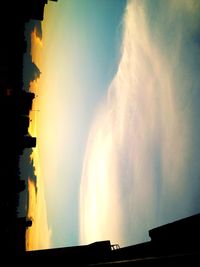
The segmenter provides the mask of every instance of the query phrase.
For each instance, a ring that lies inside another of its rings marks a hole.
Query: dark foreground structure
[[[37,142],[36,137],[30,135],[28,130],[30,123],[29,113],[30,113],[35,96],[24,84],[23,73],[24,66],[23,61],[25,53],[31,58],[30,49],[25,31],[27,23],[31,20],[35,23],[36,19],[39,24],[43,18],[45,5],[48,4],[48,0],[27,0],[11,1],[1,1],[1,11],[0,22],[2,26],[0,48],[0,103],[1,125],[0,137],[1,141],[1,156],[0,167],[1,189],[0,200],[1,216],[0,225],[1,249],[1,255],[17,256],[25,253],[25,235],[27,227],[31,226],[30,220],[24,217],[20,218],[18,210],[20,193],[26,189],[27,185],[26,180],[21,180],[19,164],[22,155],[25,149],[31,149],[37,146]],[[30,69],[27,75],[28,85],[34,76],[36,67],[30,58]]]
[[[102,241],[83,246],[61,248],[26,252],[25,257],[28,261],[39,261],[47,259],[56,260],[59,262],[65,262],[69,266],[113,266],[182,266],[183,264],[187,266],[199,266],[200,262],[200,213],[159,227],[158,227],[149,231],[150,241],[135,245],[116,249],[110,243],[110,241]]]

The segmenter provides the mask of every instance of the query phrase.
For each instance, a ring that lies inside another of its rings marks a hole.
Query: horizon
[[[32,21],[27,25],[27,37],[30,41],[30,49],[24,57],[24,89],[36,93],[30,117],[29,134],[37,137],[37,144],[30,157],[31,166],[28,179],[29,203],[27,217],[33,220],[32,227],[27,230],[27,250],[83,245],[102,240],[108,240],[122,247],[149,241],[148,231],[155,227],[199,213],[200,187],[198,157],[200,122],[198,117],[199,111],[199,45],[200,5],[195,1],[170,1],[166,2],[152,1],[93,1],[87,0],[81,3],[77,0],[72,2],[59,0],[57,3],[49,2],[44,11],[44,20],[39,24]],[[29,84],[28,80],[29,52],[35,67],[35,75]],[[21,168],[28,173],[22,163]]]

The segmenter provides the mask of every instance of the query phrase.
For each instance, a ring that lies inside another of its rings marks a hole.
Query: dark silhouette
[[[48,0],[39,0],[41,1],[31,0],[27,1],[23,0],[24,4],[23,6],[25,10],[25,13],[29,20],[30,19],[39,20],[43,20],[44,16],[44,7],[48,2]],[[49,1],[53,1],[57,2],[57,0],[51,0]]]
[[[26,148],[36,147],[36,138],[35,137],[27,136],[29,135],[25,136],[24,135],[23,142],[23,147]]]
[[[29,74],[25,83],[23,79],[24,57],[25,53],[30,56],[30,40],[27,41],[25,33],[27,23],[33,18],[32,28],[29,29],[29,36],[34,28],[38,37],[42,38],[41,23],[43,18],[44,6],[49,2],[46,0],[21,0],[19,1],[2,1],[1,6],[1,13],[5,15],[0,17],[0,21],[2,26],[1,32],[0,53],[0,107],[2,123],[0,134],[1,140],[1,161],[0,165],[1,169],[1,188],[0,201],[1,211],[0,232],[2,247],[2,255],[6,255],[16,256],[25,253],[25,234],[27,226],[31,227],[31,221],[27,221],[27,218],[19,218],[18,208],[19,204],[19,199],[21,192],[28,191],[26,186],[28,177],[21,179],[21,174],[19,166],[20,159],[25,150],[31,151],[31,148],[37,146],[36,137],[31,137],[28,131],[30,123],[29,115],[34,99],[35,95],[29,91],[29,85],[30,81],[39,77],[40,72],[37,66],[33,62],[29,56],[28,66],[26,65]],[[27,164],[32,165],[29,169],[33,170],[32,164],[29,158],[31,154],[27,153]],[[36,177],[33,178],[36,185]]]
[[[17,192],[19,192],[24,191],[26,187],[25,180],[19,180],[19,183],[17,185]]]
[[[75,247],[70,247],[26,252],[26,257],[31,260],[38,259],[51,259],[59,258],[64,260],[68,263],[73,263],[71,266],[78,264],[80,266],[97,266],[106,266],[108,265],[125,266],[179,266],[186,262],[190,266],[194,263],[198,265],[200,262],[200,247],[199,243],[200,233],[200,213],[192,216],[149,230],[149,236],[151,237],[151,241],[131,246],[120,248],[116,243],[113,247],[108,240],[94,243],[88,245]]]

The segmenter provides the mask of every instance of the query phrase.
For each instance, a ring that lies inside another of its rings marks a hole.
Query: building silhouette
[[[26,186],[25,180],[19,180],[16,186],[17,192],[21,192],[25,190]]]
[[[23,255],[24,252],[26,248],[25,237],[26,230],[27,228],[32,226],[32,221],[28,219],[28,221],[26,217],[19,217],[21,218],[16,218],[15,224],[14,226],[16,230],[14,231],[15,235],[15,243],[16,241],[15,247],[15,251],[16,255]]]
[[[154,267],[161,266],[179,266],[185,264],[188,266],[198,266],[200,263],[200,247],[199,243],[200,237],[200,214],[197,214],[156,228],[149,230],[150,241],[131,246],[120,248],[117,246],[112,246],[109,240],[102,241],[83,246],[61,248],[42,250],[30,251],[26,252],[25,257],[32,260],[47,259],[57,259],[65,260],[67,266],[91,266],[99,266],[97,267],[114,265],[119,266],[150,266]]]
[[[45,6],[48,2],[48,0],[32,0],[26,1],[28,0],[24,0],[22,1],[25,14],[28,20],[29,19],[33,19],[42,21],[44,17],[44,8]],[[57,0],[49,0],[52,1],[57,2]]]
[[[19,111],[21,114],[25,115],[29,115],[29,112],[32,108],[33,100],[35,97],[35,93],[29,92],[27,92],[23,90],[21,91],[20,92],[20,93],[16,95],[17,98],[16,107]]]
[[[28,135],[28,130],[30,122],[30,120],[28,116],[26,115],[19,115],[18,122],[19,128],[18,126],[18,131],[20,134],[21,135]]]
[[[38,250],[30,251],[26,252],[26,258],[37,259],[45,259],[49,258],[56,259],[54,258],[61,259],[67,259],[67,262],[79,263],[84,264],[91,263],[95,263],[105,261],[107,260],[111,252],[111,245],[109,240],[104,240],[106,241],[99,241],[86,245],[61,248],[50,249]]]
[[[5,98],[6,103],[13,111],[13,112],[17,113],[21,115],[26,115],[28,116],[30,111],[32,108],[33,100],[35,97],[35,93],[31,92],[26,92],[28,91],[22,90],[16,91],[11,88],[5,88],[5,90],[2,90],[3,95]]]
[[[27,135],[28,136],[24,136],[23,139],[22,144],[23,148],[31,148],[36,147],[36,137],[34,137]]]
[[[40,74],[40,70],[30,61],[30,69],[29,73],[35,74],[27,78],[28,82],[26,86],[23,77],[23,71],[25,67],[24,62],[24,53],[30,54],[29,43],[25,32],[26,28],[26,24],[31,19],[40,21],[43,20],[45,4],[49,2],[46,0],[23,0],[15,1],[5,0],[1,2],[1,13],[3,14],[0,18],[2,29],[1,33],[3,40],[0,44],[1,57],[0,66],[0,108],[2,116],[2,123],[0,135],[2,142],[1,151],[2,159],[0,164],[1,170],[1,186],[0,203],[1,211],[0,230],[1,244],[2,242],[1,254],[8,259],[25,253],[25,235],[27,227],[31,227],[31,223],[26,221],[26,219],[18,219],[19,194],[25,189],[25,181],[21,180],[20,173],[19,162],[24,149],[31,148],[36,146],[36,137],[30,136],[28,131],[30,122],[29,115],[35,95],[30,92],[26,92],[23,88],[28,89],[31,78],[37,78]]]

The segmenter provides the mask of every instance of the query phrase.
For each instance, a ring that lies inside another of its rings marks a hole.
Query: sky
[[[29,198],[28,217],[32,217],[33,225],[27,232],[27,249],[33,249],[79,245],[107,239],[122,246],[148,241],[148,229],[200,212],[200,178],[199,149],[200,121],[199,117],[200,107],[199,74],[200,66],[200,2],[193,0],[132,0],[128,1],[104,0],[65,1],[60,0],[56,3],[49,2],[46,6],[44,19],[40,28],[37,24],[31,34],[31,56],[36,67],[36,79],[31,81],[30,90],[36,92],[33,109],[30,115],[32,120],[29,130],[30,134],[37,137],[37,146],[33,151],[30,159],[34,167],[36,182],[29,177],[28,182]]]

